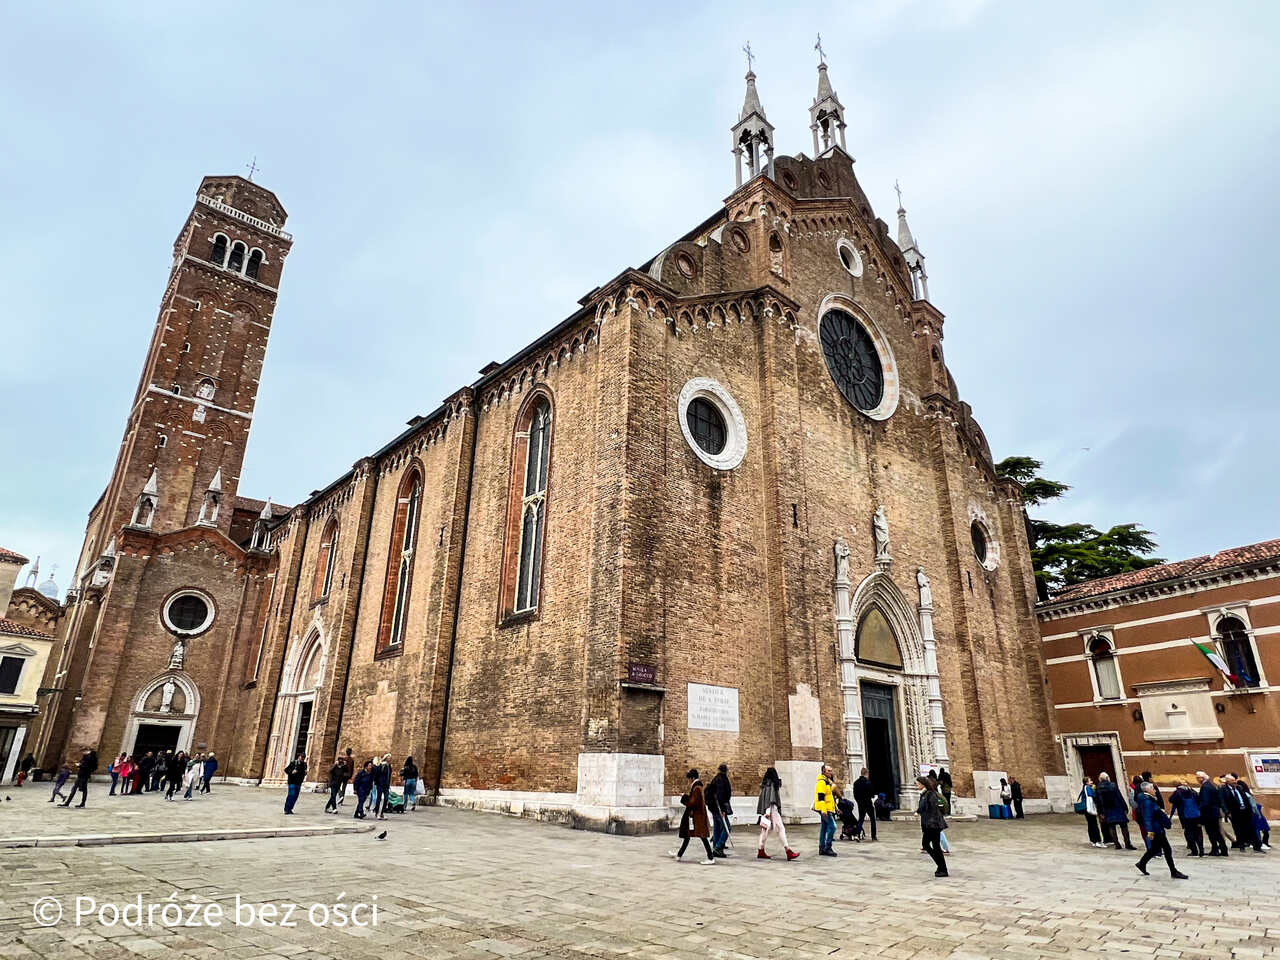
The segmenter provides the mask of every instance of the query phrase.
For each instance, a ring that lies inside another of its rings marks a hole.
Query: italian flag
[[[1217,652],[1205,645],[1197,642],[1195,645],[1220,673],[1234,685],[1240,685],[1240,678],[1231,672],[1226,664]]]

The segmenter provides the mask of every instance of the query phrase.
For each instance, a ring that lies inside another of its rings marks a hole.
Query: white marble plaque
[[[739,733],[739,690],[735,688],[688,683],[688,728]]]

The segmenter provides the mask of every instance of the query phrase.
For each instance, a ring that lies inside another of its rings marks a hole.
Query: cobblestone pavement
[[[1273,855],[1233,855],[1228,861],[1179,859],[1191,881],[1176,883],[1154,865],[1150,878],[1136,874],[1133,853],[1094,849],[1085,842],[1083,824],[1072,816],[952,825],[951,879],[935,879],[912,821],[883,825],[880,843],[838,845],[839,859],[816,858],[814,827],[793,830],[801,861],[755,861],[751,831],[737,828],[737,857],[709,866],[667,859],[671,836],[621,838],[475,813],[424,808],[409,816],[391,815],[383,843],[373,835],[0,851],[0,958],[212,957],[230,950],[238,960],[257,957],[583,958],[1060,957],[1130,954],[1159,957],[1208,958],[1280,956],[1280,867]],[[101,802],[84,811],[50,810],[43,793],[26,787],[0,806],[0,833],[37,833],[70,817],[115,818],[131,831],[151,818],[189,818],[203,825],[257,826],[281,820],[282,792],[217,786],[214,797],[182,805],[147,797],[118,800],[143,815],[131,818]],[[158,903],[176,892],[180,904],[194,897],[200,923],[217,919],[210,905],[222,908],[221,926],[168,926],[158,910],[152,925],[103,924],[112,914],[73,921],[77,896],[111,904]],[[372,904],[376,895],[376,926],[312,927],[306,911],[314,903]],[[237,894],[245,906],[300,904],[289,927],[235,924]],[[38,927],[32,908],[43,897],[58,898],[64,909],[62,922]],[[307,794],[291,822],[334,821],[320,813],[323,798]]]

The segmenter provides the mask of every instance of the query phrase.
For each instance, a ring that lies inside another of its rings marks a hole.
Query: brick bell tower
[[[163,534],[200,523],[228,533],[282,270],[293,239],[282,229],[287,215],[275,194],[239,176],[203,178],[194,204],[174,244],[173,263],[113,474],[90,522],[80,571],[83,576],[122,525],[134,522]],[[139,498],[150,485],[155,491],[154,509],[137,516]]]
[[[118,716],[128,713],[138,679],[163,669],[172,640],[160,623],[160,572],[144,555],[125,558],[128,531],[154,545],[189,527],[230,537],[239,481],[284,262],[293,238],[282,229],[287,215],[274,193],[240,176],[205,177],[174,244],[172,265],[114,469],[102,496],[90,511],[77,572],[67,599],[72,604],[62,648],[45,677],[52,696],[44,705],[39,750],[46,763],[56,763],[74,746],[94,745],[105,736],[119,739]],[[205,570],[170,558],[166,566],[187,585],[204,589],[220,613],[200,639],[206,651],[228,641],[223,635],[235,618],[229,611],[242,591],[219,585],[217,564]]]

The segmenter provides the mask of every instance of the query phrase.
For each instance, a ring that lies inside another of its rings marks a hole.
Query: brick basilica
[[[90,521],[50,670],[36,754],[46,768],[90,745],[105,755],[171,747],[215,750],[228,776],[273,784],[298,752],[319,780],[336,753],[413,755],[437,801],[624,832],[662,823],[689,767],[728,763],[739,792],[753,794],[766,765],[779,768],[790,813],[807,813],[819,764],[828,761],[846,783],[865,765],[885,793],[907,792],[920,765],[951,769],[961,809],[984,809],[1000,776],[1017,775],[1033,810],[1068,796],[1041,653],[1025,524],[1017,484],[996,478],[987,441],[944,364],[944,316],[929,300],[924,261],[899,207],[895,241],[859,186],[846,145],[846,117],[822,63],[809,120],[814,155],[774,156],[774,134],[749,71],[743,108],[731,131],[737,184],[723,204],[649,261],[594,288],[564,320],[504,362],[491,364],[405,431],[291,510],[239,496],[239,477],[290,236],[276,195],[241,177],[205,177],[179,234],[153,337],[115,468]]]

